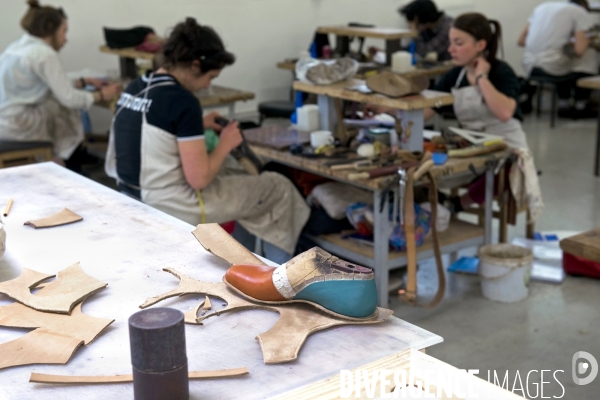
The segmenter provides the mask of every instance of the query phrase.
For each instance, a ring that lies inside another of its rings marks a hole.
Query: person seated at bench
[[[527,73],[532,79],[536,77],[557,79],[558,109],[558,116],[577,119],[582,118],[595,118],[598,114],[588,106],[591,90],[580,88],[575,83],[580,78],[598,74],[598,62],[596,50],[589,47],[588,32],[595,24],[589,9],[587,0],[571,0],[567,2],[545,2],[536,7],[519,37],[518,44],[525,47],[525,51],[522,61]],[[569,104],[573,98],[573,105]]]
[[[454,19],[438,9],[436,5],[432,0],[415,0],[397,10],[407,21],[410,28],[418,33],[417,37],[414,39],[415,45],[415,52],[419,60],[426,61],[433,63],[450,60],[451,58],[448,52],[449,41],[448,40],[448,33]],[[383,50],[376,47],[369,47],[369,53],[373,56],[378,52],[383,52]]]
[[[453,93],[454,99],[453,105],[432,109],[424,109],[425,120],[432,118],[436,112],[443,113],[453,109],[461,128],[501,136],[510,147],[516,149],[521,158],[521,169],[525,175],[524,180],[531,214],[534,219],[540,214],[543,205],[532,154],[529,150],[525,133],[521,125],[522,116],[518,105],[519,89],[519,82],[513,70],[507,63],[496,58],[501,30],[500,24],[478,13],[466,13],[456,18],[449,33],[450,42],[449,51],[456,66],[442,77],[433,90]],[[482,204],[485,198],[485,177],[480,177],[469,187],[469,191],[465,195],[451,199],[451,207],[456,213],[475,203]],[[368,106],[367,113],[392,111],[375,106]]]
[[[163,47],[164,64],[155,72],[150,72],[130,83],[119,99],[112,126],[106,163],[106,170],[109,176],[116,178],[122,191],[140,199],[145,203],[193,225],[208,222],[220,223],[235,220],[251,233],[285,253],[282,257],[292,258],[301,231],[309,217],[309,207],[290,181],[279,173],[265,172],[259,175],[248,175],[229,153],[243,142],[237,122],[231,122],[222,129],[215,121],[216,113],[204,115],[200,104],[194,93],[209,86],[212,80],[218,77],[223,68],[234,63],[235,56],[226,50],[219,36],[212,28],[200,25],[191,17],[175,27]],[[208,153],[204,132],[208,128],[220,132],[219,143]]]
[[[19,141],[45,141],[53,143],[54,161],[75,170],[79,169],[85,150],[80,146],[84,138],[83,126],[80,109],[89,109],[94,102],[110,101],[118,95],[120,88],[119,84],[105,85],[101,79],[82,78],[73,83],[68,79],[57,54],[67,41],[66,34],[68,26],[65,12],[60,8],[40,5],[37,0],[28,0],[29,9],[21,21],[21,25],[26,32],[22,37],[8,46],[0,55],[0,139]],[[94,85],[98,90],[94,93],[82,90],[85,85]]]

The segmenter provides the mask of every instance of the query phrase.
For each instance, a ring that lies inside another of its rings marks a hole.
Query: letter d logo
[[[575,353],[572,359],[572,377],[575,384],[580,385],[586,385],[592,382],[596,377],[598,373],[598,363],[596,359],[589,353],[582,351],[580,351]],[[579,378],[578,375],[582,375],[586,373],[589,369],[590,371],[589,375],[585,378]],[[588,361],[586,362],[579,362],[577,361],[582,358]]]

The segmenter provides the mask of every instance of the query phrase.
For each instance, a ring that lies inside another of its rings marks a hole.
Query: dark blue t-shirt
[[[121,96],[117,104],[117,110],[122,107],[114,122],[115,142],[117,165],[117,172],[120,179],[131,185],[139,186],[139,180],[141,165],[141,136],[142,114],[146,110],[146,119],[149,124],[175,135],[178,141],[202,139],[204,134],[202,111],[199,101],[191,92],[183,88],[173,76],[166,74],[154,74],[151,84],[173,82],[174,84],[157,87],[150,89],[145,100],[142,91],[148,86],[149,73],[131,82]]]

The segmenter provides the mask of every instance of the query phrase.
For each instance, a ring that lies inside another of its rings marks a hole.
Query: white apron
[[[522,129],[520,121],[514,118],[504,122],[494,116],[485,103],[479,87],[475,86],[459,87],[467,69],[463,68],[452,90],[454,98],[454,111],[460,126],[466,129],[494,134],[502,137],[509,146],[515,149],[519,157],[519,162],[513,165],[509,174],[511,190],[519,208],[524,201],[528,204],[531,216],[531,221],[535,221],[543,209],[543,203],[537,175],[537,171],[533,162],[533,157],[528,147],[525,133]]]
[[[53,156],[66,160],[69,159],[73,152],[84,140],[83,124],[80,110],[70,109],[60,104],[53,95],[49,94],[46,98],[39,103],[28,105],[23,104],[11,106],[0,111],[0,139],[19,141],[45,141],[53,143]]]
[[[288,179],[277,173],[265,172],[260,175],[250,175],[231,157],[227,158],[215,179],[199,193],[188,184],[183,171],[177,141],[174,135],[147,123],[145,108],[142,114],[140,188],[143,202],[168,214],[194,225],[201,224],[202,220],[201,213],[205,214],[205,223],[221,223],[234,220],[241,224],[247,231],[285,251],[289,254],[293,254],[299,236],[310,214],[310,210],[303,198]],[[108,175],[118,179],[116,172],[116,155],[114,145],[114,130],[111,125],[109,145],[105,167]],[[173,83],[165,82],[150,85],[151,75],[147,87],[144,91],[145,99],[150,88]]]

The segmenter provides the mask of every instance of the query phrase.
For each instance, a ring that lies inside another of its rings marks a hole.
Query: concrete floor
[[[495,303],[482,297],[478,277],[448,274],[448,293],[443,303],[433,310],[418,309],[401,303],[394,296],[390,302],[396,316],[442,336],[445,342],[428,349],[428,354],[460,368],[480,370],[480,377],[487,380],[488,370],[493,380],[494,370],[502,381],[507,371],[509,387],[519,389],[518,372],[527,398],[541,398],[541,393],[536,394],[541,381],[540,370],[551,370],[544,373],[544,396],[569,399],[600,399],[600,376],[588,386],[577,386],[571,376],[573,354],[579,350],[593,354],[600,362],[600,280],[570,277],[561,285],[531,282],[529,298],[516,304]],[[583,231],[600,227],[600,178],[593,175],[593,163],[596,128],[596,120],[573,121],[557,120],[556,128],[550,129],[547,115],[539,119],[528,115],[524,124],[530,146],[535,156],[536,166],[543,171],[540,181],[546,209],[536,225],[536,230],[548,231],[557,230]],[[419,291],[425,297],[434,292],[436,280],[434,263],[430,260],[420,264],[419,276],[420,280]],[[524,216],[520,215],[518,226],[510,227],[510,238],[524,235]],[[468,249],[460,254],[473,255],[476,249]],[[555,374],[565,391],[551,375],[557,370],[564,370]],[[530,370],[538,370],[531,373],[528,386],[525,380]],[[518,389],[515,394],[524,395]]]
[[[502,382],[507,371],[509,389],[516,388],[515,393],[530,398],[543,398],[539,390],[542,370],[551,370],[544,373],[543,397],[571,399],[600,399],[600,376],[588,386],[577,386],[571,378],[571,360],[576,351],[585,351],[594,355],[600,362],[600,280],[570,277],[561,285],[531,282],[529,298],[516,304],[495,303],[482,297],[478,277],[447,274],[448,288],[446,297],[441,305],[431,310],[412,307],[401,303],[391,294],[391,304],[396,316],[442,336],[445,342],[427,350],[430,355],[460,368],[480,370],[480,378],[487,379],[489,370],[493,378],[494,370]],[[600,227],[600,179],[593,176],[593,164],[596,120],[574,121],[558,120],[555,128],[550,130],[548,115],[538,119],[527,115],[524,127],[538,167],[543,173],[540,180],[546,208],[536,226],[536,230],[550,231],[557,230],[583,231]],[[435,267],[431,259],[419,265],[419,294],[425,298],[436,289]],[[95,180],[112,187],[114,181],[103,176],[99,167],[85,172]],[[510,227],[510,238],[525,235],[524,215],[520,215],[517,227]],[[477,251],[473,248],[463,251],[459,255],[473,255]],[[555,375],[561,385],[552,377],[556,370],[563,370]],[[527,373],[532,370],[538,370],[531,373],[527,384]],[[450,260],[445,256],[445,267]],[[518,372],[522,382],[516,377]]]

